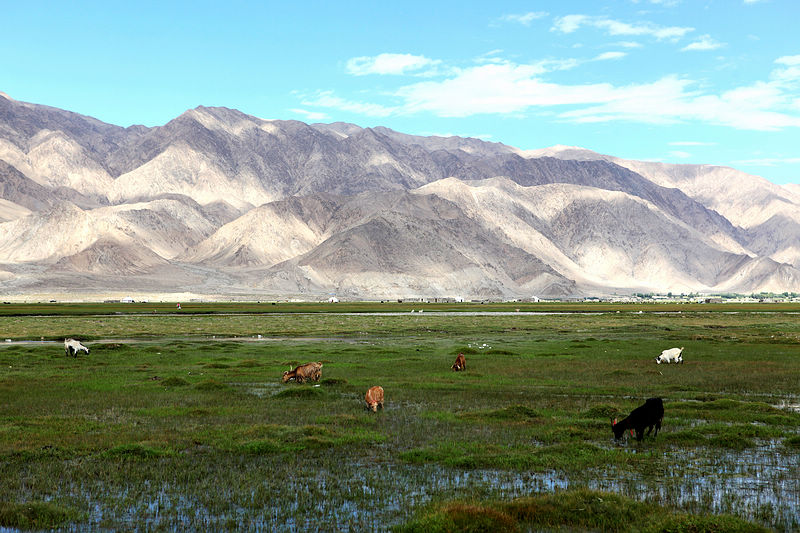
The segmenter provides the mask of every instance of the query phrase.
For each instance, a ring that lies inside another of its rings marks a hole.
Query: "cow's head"
[[[624,428],[618,424],[618,423],[617,419],[612,419],[612,429],[614,436],[617,440],[621,438],[624,432]]]

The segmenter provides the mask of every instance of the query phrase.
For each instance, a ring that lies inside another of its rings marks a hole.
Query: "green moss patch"
[[[37,502],[22,503],[0,502],[0,526],[14,528],[33,530],[53,529],[79,518],[79,514],[74,510],[48,502]]]
[[[424,513],[419,517],[397,528],[396,531],[404,533],[484,532],[549,531],[562,530],[575,531],[704,533],[732,532],[745,533],[760,533],[769,531],[761,526],[728,515],[700,515],[677,513],[667,508],[630,499],[616,494],[580,489],[572,490],[517,499],[510,502],[498,502],[478,504],[448,503]]]

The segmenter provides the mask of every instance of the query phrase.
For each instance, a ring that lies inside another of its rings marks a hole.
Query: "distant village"
[[[392,299],[373,300],[382,303],[473,303],[477,304],[496,303],[594,303],[698,303],[702,304],[737,303],[800,303],[800,293],[789,292],[779,293],[760,293],[747,295],[731,293],[717,294],[698,293],[678,294],[669,292],[665,294],[659,293],[637,293],[629,295],[623,295],[552,298],[541,298],[534,296],[527,298],[506,299],[496,298],[474,299],[459,297],[411,297]],[[244,296],[230,298],[189,298],[189,302],[194,303],[220,301],[247,301],[270,302],[274,301],[297,302],[317,301],[337,304],[341,301],[374,301],[370,299],[361,299],[353,297],[341,299],[337,296],[331,296],[321,300],[310,298],[281,298],[276,300],[251,298]],[[148,303],[147,299],[136,300],[130,296],[119,299],[106,299],[103,303]]]

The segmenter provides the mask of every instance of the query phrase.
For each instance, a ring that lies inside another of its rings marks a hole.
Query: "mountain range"
[[[526,151],[502,144],[461,137],[425,137],[343,123],[321,124],[259,119],[228,108],[195,107],[160,127],[120,127],[65,110],[17,101],[0,92],[0,294],[189,294],[212,297],[234,296],[323,298],[329,295],[370,299],[426,297],[487,298],[563,297],[654,292],[800,292],[800,186],[781,186],[727,167],[631,161],[565,145]]]

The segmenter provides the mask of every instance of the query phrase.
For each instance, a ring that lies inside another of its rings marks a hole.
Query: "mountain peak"
[[[139,283],[154,292],[178,288],[218,294],[324,295],[334,290],[360,297],[447,296],[519,297],[608,293],[612,290],[758,290],[769,286],[800,292],[800,201],[797,194],[746,174],[708,166],[684,166],[627,161],[566,144],[526,152],[500,143],[453,135],[409,135],[381,126],[366,128],[350,123],[314,124],[284,120],[266,121],[226,107],[196,106],[163,126],[122,128],[47,106],[15,102],[3,94],[0,106],[0,209],[0,258],[25,276],[13,286],[18,290],[66,285],[113,290]]]
[[[577,160],[581,161],[596,160],[604,160],[608,157],[595,152],[581,147],[564,145],[559,145],[539,149],[527,150],[521,150],[517,153],[523,157],[531,159],[533,158],[550,157],[561,159]]]

